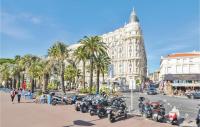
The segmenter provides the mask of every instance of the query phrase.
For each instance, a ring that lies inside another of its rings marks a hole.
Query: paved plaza
[[[141,117],[130,117],[127,119],[122,119],[114,123],[110,123],[107,118],[103,119],[100,119],[96,116],[91,116],[87,113],[84,113],[76,112],[73,105],[63,105],[53,106],[45,104],[36,104],[29,101],[22,100],[22,103],[18,104],[15,99],[15,103],[13,105],[10,101],[9,94],[1,92],[0,91],[1,103],[0,112],[1,116],[0,117],[1,122],[0,120],[1,127],[76,127],[80,126],[85,127],[83,126],[102,127],[135,127],[172,127],[171,125],[164,123],[160,123],[145,119]]]

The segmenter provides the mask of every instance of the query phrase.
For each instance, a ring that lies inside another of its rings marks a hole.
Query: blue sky
[[[199,11],[200,5],[199,0],[16,0],[1,0],[1,10],[0,14],[1,18],[0,39],[0,56],[4,58],[12,58],[16,55],[32,54],[41,56],[47,54],[47,49],[56,41],[62,41],[68,44],[75,43],[84,36],[99,35],[112,31],[124,25],[128,20],[133,7],[134,7],[139,18],[143,32],[148,61],[148,67],[151,72],[158,68],[160,63],[160,57],[170,53],[183,52],[187,52],[195,50],[200,51],[200,40],[199,36],[200,34],[199,25],[200,15]]]

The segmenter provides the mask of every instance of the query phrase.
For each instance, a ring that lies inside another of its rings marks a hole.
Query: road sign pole
[[[131,90],[131,107],[130,105],[131,109],[130,109],[132,112],[133,108],[133,87]]]

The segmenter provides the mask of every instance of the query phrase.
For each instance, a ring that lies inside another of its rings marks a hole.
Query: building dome
[[[139,20],[137,16],[134,8],[133,9],[131,13],[129,21],[130,23],[135,22],[139,22]]]

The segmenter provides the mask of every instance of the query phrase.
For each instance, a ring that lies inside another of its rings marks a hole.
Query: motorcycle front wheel
[[[84,105],[81,109],[82,114],[83,113],[86,113],[87,111],[86,105],[85,107]]]
[[[128,116],[127,113],[125,113],[124,116],[125,120]]]
[[[79,111],[81,110],[77,107],[79,106],[75,106],[75,110],[78,111]]]
[[[108,118],[111,123],[113,123],[115,120],[115,118],[113,118],[112,114],[108,114]]]
[[[52,101],[52,105],[56,106],[55,105],[58,103],[56,101]]]
[[[90,110],[90,115],[93,116],[94,115],[94,111]]]
[[[100,119],[104,117],[104,115],[103,111],[100,111],[98,114],[98,116]]]
[[[145,113],[143,113],[142,116],[146,118],[148,118],[148,115]]]

